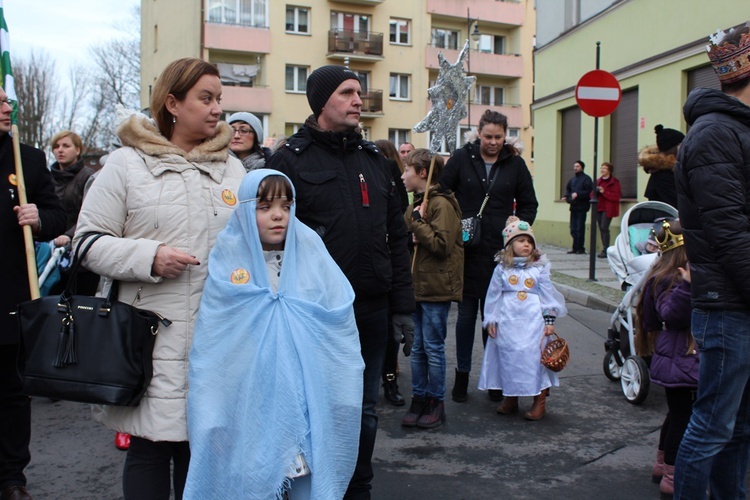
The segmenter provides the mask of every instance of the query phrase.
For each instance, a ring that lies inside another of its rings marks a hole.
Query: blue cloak
[[[256,200],[259,184],[268,175],[284,175],[275,170],[261,169],[248,173],[238,191],[239,204],[209,255],[209,273],[198,314],[189,361],[188,424],[191,458],[184,497],[188,499],[224,498],[261,499],[279,498],[289,481],[290,469],[297,455],[303,454],[311,472],[311,499],[342,499],[355,467],[359,440],[364,368],[353,310],[354,294],[350,284],[328,253],[319,235],[296,219],[294,203],[291,211],[277,293],[269,287],[269,279],[256,224]]]

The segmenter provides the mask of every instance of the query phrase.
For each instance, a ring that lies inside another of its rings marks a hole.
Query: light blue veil
[[[364,368],[353,310],[354,292],[316,233],[296,219],[292,204],[277,294],[271,290],[256,221],[256,199],[260,182],[269,175],[284,175],[275,170],[261,169],[247,173],[238,191],[239,204],[226,227],[219,235],[209,258],[209,273],[197,318],[189,361],[188,424],[191,458],[184,498],[189,499],[223,498],[242,499],[280,499],[296,455],[303,454],[311,471],[311,499],[341,499],[353,473],[358,452]],[[231,276],[239,268],[250,274],[245,284],[233,284]]]

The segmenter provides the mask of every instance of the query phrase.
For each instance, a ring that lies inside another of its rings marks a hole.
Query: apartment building
[[[426,89],[438,78],[438,51],[454,63],[466,40],[472,40],[467,68],[478,80],[471,93],[470,116],[463,120],[457,132],[457,144],[462,144],[470,124],[475,127],[486,108],[500,111],[509,117],[509,135],[519,136],[526,146],[525,157],[531,158],[530,104],[532,97],[532,48],[535,18],[533,0],[291,0],[142,0],[141,90],[142,104],[147,107],[150,89],[159,73],[170,61],[182,57],[199,57],[217,65],[222,77],[224,112],[251,111],[262,120],[267,138],[292,135],[310,114],[305,94],[306,79],[312,70],[326,64],[346,65],[361,77],[363,106],[362,121],[364,135],[371,140],[387,138],[397,144],[408,141],[422,148],[429,144],[428,134],[414,134],[410,129],[425,116],[430,107]]]
[[[535,227],[543,242],[566,247],[570,245],[568,206],[560,199],[573,172],[573,162],[580,158],[587,164],[585,172],[594,178],[598,176],[599,165],[594,164],[594,119],[581,112],[575,101],[575,86],[579,79],[596,66],[596,43],[600,41],[600,68],[615,75],[622,90],[622,100],[613,114],[598,120],[598,163],[611,162],[622,187],[621,215],[636,202],[645,200],[643,194],[649,176],[636,163],[639,149],[656,143],[654,128],[657,124],[687,132],[682,107],[690,91],[697,87],[718,87],[718,80],[709,64],[706,49],[709,33],[745,22],[748,16],[747,0],[724,0],[712,3],[696,0],[537,0],[537,45],[534,56],[535,94],[532,110],[535,135],[535,186],[540,205]],[[619,233],[620,219],[612,221],[612,232]]]

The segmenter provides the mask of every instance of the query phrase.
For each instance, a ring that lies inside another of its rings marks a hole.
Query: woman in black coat
[[[462,219],[476,216],[489,189],[489,199],[482,214],[481,229],[481,242],[478,246],[465,248],[464,267],[464,290],[463,301],[459,304],[456,328],[456,350],[457,360],[456,377],[451,398],[458,402],[466,401],[477,314],[478,309],[483,312],[485,295],[495,266],[494,256],[502,247],[502,230],[508,217],[514,214],[532,225],[536,216],[538,205],[530,173],[524,161],[513,146],[506,143],[507,117],[500,113],[487,110],[479,121],[479,139],[456,150],[448,161],[439,183],[454,192],[462,211]],[[490,397],[499,401],[501,395],[491,391]],[[483,343],[488,335],[483,330]]]

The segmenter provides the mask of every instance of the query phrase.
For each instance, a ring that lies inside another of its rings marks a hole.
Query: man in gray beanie
[[[409,355],[413,338],[413,321],[411,315],[415,309],[415,300],[412,286],[406,228],[398,197],[383,156],[372,142],[363,140],[359,130],[361,107],[361,86],[357,75],[345,67],[330,65],[315,69],[307,81],[307,98],[313,113],[295,135],[267,161],[267,166],[284,172],[292,181],[296,189],[297,217],[320,235],[331,255],[348,278],[356,294],[354,310],[360,337],[362,359],[365,363],[362,419],[358,459],[345,499],[369,499],[373,473],[371,461],[377,430],[376,404],[378,399],[380,377],[385,355],[388,326],[388,309],[392,314],[395,333],[403,339],[405,355]]]

